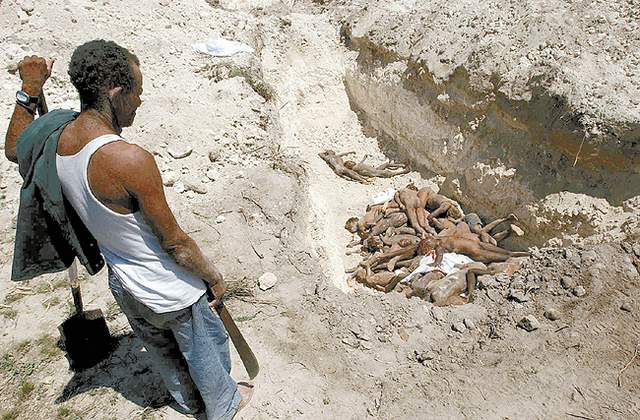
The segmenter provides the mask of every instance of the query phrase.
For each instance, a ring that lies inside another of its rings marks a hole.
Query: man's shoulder
[[[141,176],[148,177],[154,172],[156,165],[153,154],[140,145],[130,143],[124,140],[110,143],[100,148],[100,159],[103,164],[103,168],[115,174],[120,178],[129,180],[137,178]]]

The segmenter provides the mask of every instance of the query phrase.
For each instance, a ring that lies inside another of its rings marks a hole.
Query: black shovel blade
[[[109,355],[113,348],[114,343],[111,337],[105,320],[100,310],[90,310],[72,316],[61,324],[59,328],[70,365],[71,369],[76,370],[81,370],[93,366],[104,359]]]

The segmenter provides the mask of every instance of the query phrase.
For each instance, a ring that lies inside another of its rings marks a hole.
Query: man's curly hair
[[[101,105],[100,101],[106,91],[117,86],[122,86],[126,92],[132,89],[134,81],[131,63],[139,64],[138,58],[128,50],[111,41],[99,40],[93,40],[77,47],[72,55],[68,71],[72,83],[78,91],[84,108],[94,108]]]

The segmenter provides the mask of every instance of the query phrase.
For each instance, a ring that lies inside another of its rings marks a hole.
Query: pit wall
[[[551,95],[541,86],[532,86],[530,100],[511,100],[499,91],[499,80],[492,80],[493,88],[480,92],[472,88],[466,70],[461,66],[444,82],[436,83],[426,64],[416,62],[372,43],[365,37],[355,37],[346,26],[342,35],[348,47],[358,52],[356,63],[345,75],[345,85],[354,111],[359,115],[365,131],[377,137],[382,148],[392,157],[408,161],[426,176],[437,174],[445,178],[440,191],[458,201],[467,212],[474,211],[487,221],[514,212],[526,232],[525,238],[512,244],[517,246],[574,244],[622,239],[628,232],[630,221],[638,219],[640,186],[640,153],[637,140],[640,136],[639,127],[614,127],[595,138],[581,123],[580,115],[572,111],[561,97]]]

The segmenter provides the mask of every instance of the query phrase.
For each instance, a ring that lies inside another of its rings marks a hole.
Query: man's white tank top
[[[120,214],[108,208],[96,198],[90,188],[88,180],[88,165],[93,154],[103,145],[124,139],[116,135],[104,135],[93,140],[83,147],[77,154],[66,156],[56,155],[57,171],[64,195],[97,241],[106,262],[121,279],[123,287],[137,299],[155,312],[162,313],[183,309],[193,304],[202,296],[206,289],[203,280],[179,266],[161,246],[158,238],[144,219],[140,211],[129,214]]]

